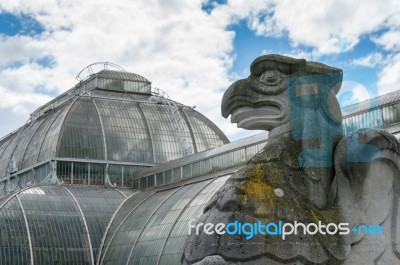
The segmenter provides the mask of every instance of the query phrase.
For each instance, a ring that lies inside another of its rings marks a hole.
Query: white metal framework
[[[103,70],[114,69],[120,71],[125,71],[122,67],[114,63],[108,62],[95,62],[97,63],[93,63],[87,66],[83,69],[77,74],[76,79],[81,82],[89,78],[99,71],[98,70]]]
[[[163,104],[169,106],[166,109],[169,113],[173,121],[173,123],[176,139],[182,150],[184,155],[187,155],[192,154],[192,149],[190,145],[187,141],[187,137],[185,137],[183,125],[184,121],[182,121],[182,117],[179,112],[178,108],[175,103],[171,100],[166,92],[158,88],[154,88],[153,91],[153,95],[158,96],[161,101]]]

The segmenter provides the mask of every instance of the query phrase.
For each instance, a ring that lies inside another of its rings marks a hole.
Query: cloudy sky
[[[293,1],[247,0],[218,1],[194,0],[117,0],[113,1],[97,0],[0,0],[0,137],[24,124],[33,110],[71,87],[77,82],[75,77],[80,70],[93,62],[104,61],[114,62],[129,71],[143,75],[169,94],[171,98],[187,105],[193,106],[220,126],[232,141],[253,133],[238,129],[220,116],[220,103],[223,93],[230,83],[249,74],[249,65],[254,58],[264,53],[277,53],[319,61],[344,69],[344,83],[339,98],[342,106],[399,89],[400,73],[400,5],[395,0],[357,1],[333,0],[320,1],[314,0]]]

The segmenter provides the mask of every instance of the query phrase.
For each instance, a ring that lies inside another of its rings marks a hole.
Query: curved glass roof
[[[215,124],[193,109],[159,96],[100,89],[95,89],[73,96],[53,109],[49,109],[13,133],[0,140],[0,180],[19,171],[29,168],[52,159],[75,159],[133,164],[137,165],[150,166],[216,147],[229,142],[227,138]],[[137,78],[147,80],[135,74],[104,70],[98,73],[99,77],[128,78]]]
[[[150,84],[151,82],[149,80],[142,76],[137,74],[123,71],[107,70],[101,70],[96,74],[97,76],[98,77],[110,79],[121,80],[125,80],[141,82],[149,83]]]
[[[224,183],[228,179],[230,175],[220,176],[214,174],[206,176],[193,183],[182,183],[172,187],[170,186],[141,192],[134,195],[126,201],[121,207],[117,215],[113,220],[107,233],[104,243],[101,248],[100,264],[114,265],[125,264],[180,264],[188,232],[189,219],[195,219],[201,216],[206,205],[211,198]]]
[[[157,179],[159,173],[172,172],[172,182],[161,186],[149,187],[135,194],[123,203],[105,234],[105,238],[98,261],[102,265],[135,264],[162,264],[167,265],[180,264],[188,233],[189,220],[199,218],[202,214],[205,207],[212,197],[222,186],[232,174],[244,166],[247,161],[264,146],[267,140],[267,133],[261,133],[214,149],[169,162],[146,169],[136,175],[137,178],[150,177]],[[205,165],[213,165],[213,170],[195,170],[197,164],[205,159],[212,159],[206,161]],[[174,179],[175,169],[182,174],[180,178]],[[189,165],[192,170],[187,170]],[[197,174],[192,174],[194,169]]]
[[[108,188],[52,186],[38,186],[23,190],[0,200],[0,225],[7,229],[1,229],[0,238],[0,264],[12,265],[17,264],[38,264],[42,265],[51,264],[95,264],[102,238],[109,222],[118,208],[128,197],[119,190]]]
[[[393,92],[385,94],[381,96],[377,97],[358,103],[343,107],[342,110],[343,114],[345,117],[353,115],[357,113],[359,113],[372,110],[373,109],[398,102],[400,101],[400,90],[398,90]]]

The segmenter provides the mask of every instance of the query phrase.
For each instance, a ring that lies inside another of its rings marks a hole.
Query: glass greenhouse
[[[263,133],[231,143],[217,126],[192,108],[171,100],[161,91],[152,88],[150,80],[133,73],[104,69],[85,78],[73,88],[36,110],[25,125],[0,140],[0,265],[101,265],[158,264],[173,265],[180,264],[188,232],[189,220],[198,218],[211,198],[232,174],[241,168],[266,144],[269,134]],[[345,129],[349,132],[361,126],[382,127],[397,135],[400,131],[400,91],[372,100],[367,104],[362,103],[343,108]]]
[[[151,92],[151,83],[143,77],[132,73],[108,70],[102,70],[32,113],[31,118],[24,126],[0,140],[0,189],[4,195],[22,188],[42,183],[64,182],[64,184],[131,187],[130,178],[137,172],[148,167],[219,146],[228,143],[228,139],[217,126],[194,109],[173,101],[158,93]]]
[[[179,178],[173,178],[168,182],[158,183],[157,187],[143,186],[132,189],[120,189],[112,187],[104,187],[68,185],[41,185],[27,188],[11,194],[0,200],[0,222],[5,232],[0,243],[0,264],[129,264],[179,264],[182,255],[187,234],[188,221],[199,217],[209,200],[233,173],[240,169],[253,155],[263,148],[267,139],[267,134],[264,133],[251,137],[149,168],[137,174],[133,183],[143,183],[143,179],[175,171],[183,172]],[[195,170],[199,164],[211,166],[202,166]]]
[[[99,251],[103,235],[116,210],[134,192],[126,190],[122,192],[114,188],[106,188],[74,186],[61,186],[49,185],[29,188],[17,192],[0,200],[0,264],[94,264]]]
[[[344,127],[347,133],[363,128],[381,128],[386,130],[395,135],[400,140],[400,90],[378,97],[342,108],[344,119],[343,118]]]

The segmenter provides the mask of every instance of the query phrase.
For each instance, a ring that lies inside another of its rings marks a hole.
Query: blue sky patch
[[[17,15],[5,12],[0,13],[0,33],[7,36],[24,35],[28,35],[30,36],[39,34],[44,31],[44,29],[39,22],[29,15],[23,14],[19,14]]]
[[[236,55],[236,59],[233,65],[232,71],[243,77],[249,75],[249,67],[252,61],[257,57],[265,53],[270,53],[281,54],[290,52],[291,48],[288,40],[284,38],[277,38],[258,36],[247,26],[247,20],[242,20],[239,24],[230,26],[229,30],[235,31],[234,46],[234,51]]]
[[[344,81],[349,81],[363,85],[366,89],[371,97],[378,96],[377,79],[377,70],[382,67],[382,62],[377,62],[376,65],[363,66],[356,63],[359,62],[376,53],[384,58],[387,54],[371,40],[371,35],[361,37],[358,44],[350,50],[346,51],[347,44],[349,45],[348,41],[344,38],[338,42],[341,47],[341,52],[337,54],[320,54],[312,47],[300,44],[294,47],[286,34],[280,37],[273,37],[257,36],[254,31],[249,28],[246,20],[242,20],[239,24],[232,25],[227,29],[235,32],[234,45],[234,53],[237,55],[230,73],[243,78],[249,76],[249,66],[254,59],[262,54],[287,54],[306,53],[312,55],[312,60],[324,63],[344,70]],[[345,93],[339,97],[339,100],[346,104],[353,103],[351,99],[352,95]],[[378,32],[373,35],[378,35]]]
[[[212,0],[202,3],[202,10],[210,14],[214,8],[218,5],[222,5],[227,3],[227,0]]]
[[[40,65],[44,67],[50,68],[54,66],[55,64],[54,58],[51,56],[44,56],[44,57],[37,59],[35,62]]]

